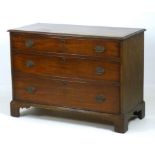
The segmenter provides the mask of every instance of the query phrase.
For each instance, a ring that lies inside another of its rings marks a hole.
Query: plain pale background
[[[17,154],[15,155],[24,154],[22,155],[35,154],[39,155],[44,154],[49,155],[65,154],[69,155],[90,154],[90,155],[101,154],[155,154],[154,148],[155,136],[155,94],[155,30],[155,21],[154,0],[118,0],[116,1],[108,0],[36,0],[0,0],[0,154],[2,155]],[[91,25],[124,27],[131,27],[146,28],[145,37],[145,59],[144,94],[145,100],[147,104],[146,109],[146,118],[142,121],[137,119],[129,124],[129,131],[125,134],[120,134],[113,132],[113,126],[83,122],[57,118],[50,116],[36,110],[31,110],[23,111],[21,118],[14,118],[9,116],[9,103],[11,99],[11,86],[10,65],[9,42],[9,34],[6,32],[8,29],[39,22],[87,25]]]

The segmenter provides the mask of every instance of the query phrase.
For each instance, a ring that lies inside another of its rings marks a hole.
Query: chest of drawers
[[[128,121],[134,117],[143,118],[145,114],[145,104],[143,100],[143,72],[144,50],[144,29],[123,28],[101,27],[82,26],[72,25],[44,24],[39,23],[19,28],[9,30],[10,34],[12,75],[12,93],[13,98],[11,102],[11,115],[16,117],[20,116],[20,108],[27,108],[32,107],[49,109],[58,116],[61,116],[84,120],[113,124],[116,132],[125,133],[128,128]]]

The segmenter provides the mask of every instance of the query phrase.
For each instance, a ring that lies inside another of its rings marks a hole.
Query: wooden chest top
[[[122,40],[127,38],[138,33],[145,31],[145,29],[135,28],[128,28],[112,27],[94,26],[87,26],[75,25],[59,24],[37,23],[35,24],[34,24],[26,26],[19,28],[8,30],[11,32],[23,32],[23,31],[27,33],[36,33],[57,35],[72,36],[90,37],[94,37],[114,39]]]

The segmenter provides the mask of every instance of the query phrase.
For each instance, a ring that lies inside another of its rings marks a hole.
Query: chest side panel
[[[121,45],[121,105],[122,105],[121,109],[123,113],[131,111],[134,107],[143,101],[143,86],[144,58],[144,33],[140,33],[127,39],[128,40],[124,40]]]

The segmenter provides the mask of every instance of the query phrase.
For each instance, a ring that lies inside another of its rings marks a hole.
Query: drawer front
[[[50,105],[67,107],[80,109],[96,111],[102,112],[113,113],[118,113],[119,111],[119,87],[113,86],[108,86],[100,84],[89,83],[83,82],[78,82],[72,81],[72,82],[53,79],[49,79],[38,77],[28,76],[20,74],[15,74],[14,79],[14,95],[15,100],[19,100],[27,102],[32,102],[37,104]]]
[[[67,57],[61,56],[63,57],[53,56],[46,56],[27,54],[14,54],[13,56],[13,60],[14,70],[27,73],[31,73],[37,75],[53,76],[60,77],[79,78],[83,78],[95,80],[104,80],[115,81],[119,81],[119,72],[120,64],[116,63],[105,62],[101,60],[97,60],[83,59],[72,57]]]
[[[13,49],[20,51],[24,50],[25,51],[30,52],[34,51],[35,52],[44,52],[42,53],[49,52],[53,52],[53,53],[57,52],[61,52],[62,50],[62,48],[61,43],[59,38],[54,38],[46,36],[45,37],[41,35],[25,34],[12,34],[11,37],[11,45]]]
[[[68,37],[58,37],[41,35],[35,34],[36,35],[30,34],[20,34],[16,33],[18,34],[12,34],[11,40],[12,42],[12,47],[13,49],[21,51],[22,50],[29,52],[29,51],[45,53],[45,52],[52,53],[61,53],[79,55],[94,56],[103,57],[107,56],[108,57],[118,57],[120,56],[119,47],[119,42],[117,41],[101,39],[96,39]]]
[[[119,47],[119,43],[116,41],[100,39],[84,39],[70,38],[65,40],[65,50],[70,54],[78,54],[83,55],[101,57],[120,57]]]

